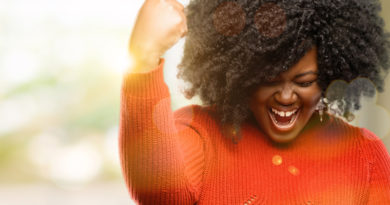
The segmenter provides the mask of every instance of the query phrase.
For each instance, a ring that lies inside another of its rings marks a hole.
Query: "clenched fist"
[[[158,64],[160,56],[162,55],[177,42],[187,33],[187,28],[186,19],[184,11],[184,6],[175,0],[146,0],[142,6],[138,14],[137,19],[130,38],[129,50],[130,54],[134,57],[136,64],[132,72],[147,72],[154,69]]]

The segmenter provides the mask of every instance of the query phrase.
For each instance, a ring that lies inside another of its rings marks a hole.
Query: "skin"
[[[271,80],[260,85],[250,99],[250,108],[261,130],[273,141],[279,143],[285,143],[290,142],[296,138],[303,129],[313,115],[316,106],[321,96],[321,91],[317,81],[318,74],[317,53],[315,46],[301,58],[298,63],[285,72],[282,73],[274,79]],[[278,128],[272,120],[270,114],[271,107],[280,111],[290,111],[299,108],[296,120],[291,128],[285,129]]]
[[[318,72],[316,50],[314,49],[309,52],[293,67],[273,80],[260,86],[250,100],[250,107],[262,131],[275,142],[288,142],[296,138],[307,123],[314,112],[315,106],[321,95],[320,90],[316,82],[312,82],[308,87],[307,82],[316,80],[317,75],[313,73]],[[187,34],[187,21],[184,12],[184,6],[175,0],[145,0],[145,1],[138,14],[136,22],[130,37],[129,46],[129,52],[130,56],[135,63],[133,67],[127,72],[138,73],[144,73],[152,71],[157,67],[161,55],[175,44]],[[275,128],[269,116],[268,110],[272,107],[287,111],[291,110],[295,108],[300,108],[298,117],[292,129],[282,131]],[[298,77],[296,76],[305,73],[307,74]]]
[[[136,73],[144,73],[149,72],[155,69],[159,62],[160,56],[164,54],[166,50],[170,48],[186,35],[187,31],[187,22],[184,11],[184,6],[175,0],[145,0],[138,14],[129,42],[129,51],[130,57],[135,63],[134,67],[127,72]]]

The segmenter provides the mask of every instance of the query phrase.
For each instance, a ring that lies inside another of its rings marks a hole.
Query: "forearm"
[[[167,86],[162,81],[162,67],[149,73],[139,74],[133,74],[126,76],[123,85],[121,103],[120,134],[120,155],[123,172],[126,182],[130,189],[134,198],[143,204],[189,204],[194,203],[193,195],[190,190],[190,186],[184,173],[184,165],[177,141],[177,133],[174,124],[173,115],[170,106],[170,100]],[[160,79],[155,77],[160,75]]]

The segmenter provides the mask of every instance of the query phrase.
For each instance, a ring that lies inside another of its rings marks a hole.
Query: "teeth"
[[[289,117],[297,111],[297,109],[296,109],[292,111],[283,112],[285,111],[279,111],[273,108],[271,108],[272,112],[282,117]]]

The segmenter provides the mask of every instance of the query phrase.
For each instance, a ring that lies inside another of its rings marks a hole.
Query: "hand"
[[[161,55],[163,54],[183,37],[184,37],[187,31],[186,17],[184,11],[184,6],[175,0],[146,0],[140,10],[130,39],[129,52],[135,59],[137,65],[132,72],[147,72],[157,67]]]

